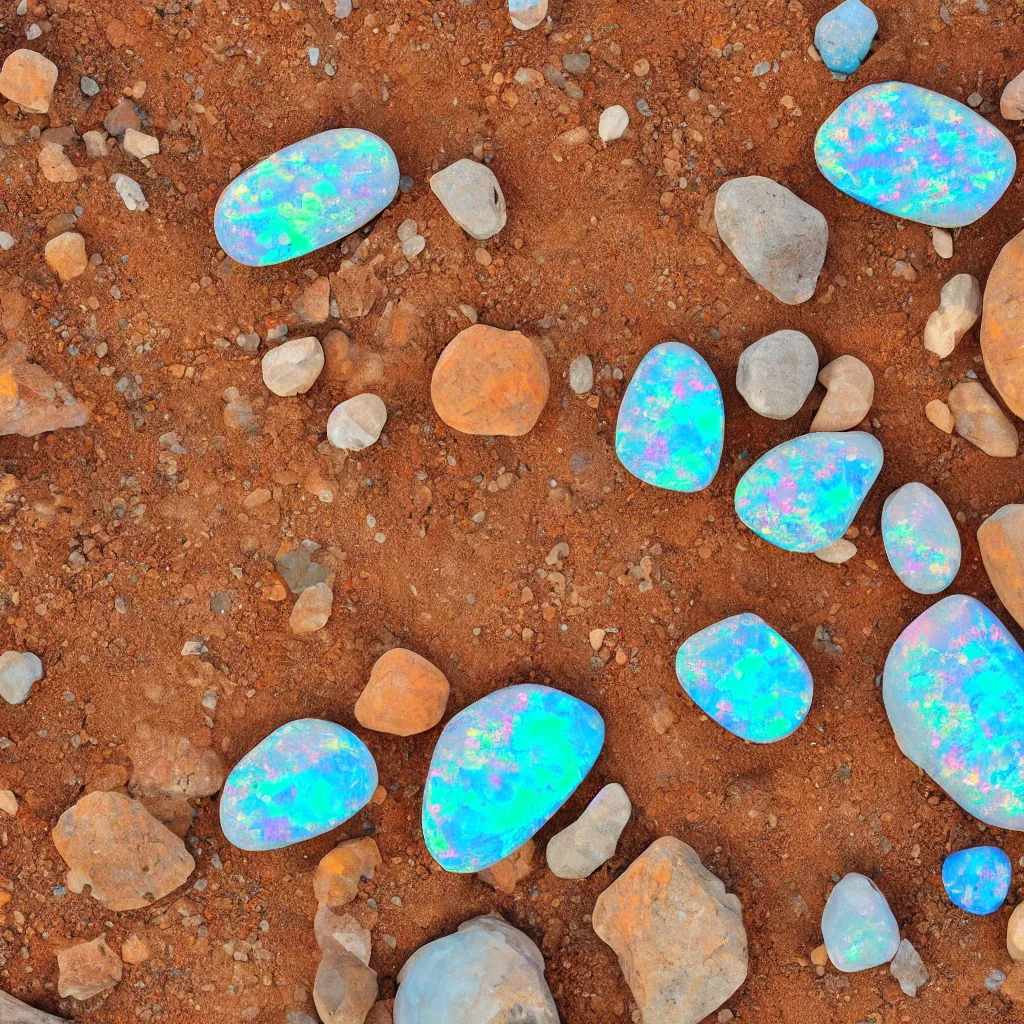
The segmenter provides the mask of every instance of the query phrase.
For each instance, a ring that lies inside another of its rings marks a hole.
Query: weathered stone
[[[1002,507],[980,525],[977,534],[982,559],[995,592],[1006,609],[1019,625],[1024,626],[1024,504],[1010,504]]]
[[[386,287],[376,274],[376,260],[368,264],[359,264],[347,259],[340,266],[337,272],[330,275],[331,292],[337,305],[338,315],[341,319],[359,319],[366,316],[372,309],[376,302],[386,294]]]
[[[314,878],[313,889],[319,904],[334,907],[344,906],[355,898],[361,880],[371,880],[381,864],[380,852],[374,840],[368,836],[341,843],[321,859]]]
[[[924,347],[938,355],[940,359],[948,357],[959,341],[976,322],[982,311],[982,299],[980,286],[976,278],[969,274],[959,274],[946,283],[941,290],[939,308],[930,315],[925,327],[923,338]]]
[[[361,451],[375,444],[379,438],[387,419],[387,411],[384,401],[374,394],[364,393],[348,399],[335,407],[328,418],[327,429],[328,441],[336,448],[349,451]]]
[[[1000,99],[1000,112],[1002,117],[1008,120],[1024,120],[1024,70],[1005,86]]]
[[[31,652],[11,651],[4,652],[0,657],[0,696],[10,705],[22,704],[27,698],[35,682],[41,679],[43,675],[42,663],[38,656]]]
[[[954,426],[954,421],[952,413],[946,403],[937,399],[928,402],[925,407],[926,418],[936,427],[948,434],[952,433]]]
[[[518,883],[532,872],[534,867],[533,861],[536,847],[534,842],[531,838],[519,848],[495,864],[477,873],[480,880],[495,889],[508,895],[513,894]]]
[[[44,432],[81,426],[89,420],[89,410],[72,396],[64,385],[49,375],[43,368],[28,361],[25,346],[19,342],[7,346],[0,356],[0,435],[15,434],[28,437]]]
[[[187,737],[166,727],[141,724],[127,748],[134,768],[129,787],[135,796],[162,796],[191,798],[209,796],[218,793],[227,775],[220,756],[211,746],[199,746]]]
[[[414,735],[433,728],[443,717],[447,704],[450,687],[447,679],[441,671],[420,655],[400,647],[383,654],[372,667],[368,683],[355,704],[354,715],[365,728],[400,736]]]
[[[851,355],[841,355],[829,363],[818,373],[818,381],[828,389],[826,395],[811,424],[810,432],[851,430],[863,421],[870,410],[874,395],[873,375],[865,363]]]
[[[124,962],[133,965],[145,962],[151,957],[152,953],[151,947],[147,941],[133,932],[128,935],[122,945],[121,957]]]
[[[313,990],[314,1003],[323,1024],[363,1024],[370,1009],[378,997],[378,986],[376,973],[354,955],[338,943],[332,942],[325,951],[316,973]]]
[[[319,324],[325,321],[329,316],[331,292],[330,278],[322,276],[309,285],[293,302],[293,309],[302,324]]]
[[[811,340],[802,332],[791,330],[779,330],[756,341],[740,353],[736,373],[736,387],[750,408],[763,417],[780,420],[788,419],[799,411],[814,385],[818,370],[818,354]]]
[[[0,991],[0,1024],[70,1024],[66,1019],[57,1017],[23,1003],[7,993]]]
[[[138,131],[141,127],[141,116],[138,108],[132,99],[125,97],[109,112],[104,120],[104,128],[109,135],[119,139],[130,129]]]
[[[82,1002],[112,988],[121,980],[123,971],[121,959],[107,944],[105,936],[101,935],[92,941],[82,942],[58,952],[57,956],[59,972],[58,993],[62,998],[73,998]]]
[[[1017,962],[1024,961],[1024,902],[1015,908],[1008,921],[1007,928],[1006,942],[1007,950],[1012,959]]]
[[[66,183],[78,181],[78,171],[65,153],[63,146],[53,143],[44,143],[41,148],[38,157],[38,162],[41,172],[47,181],[54,183]]]
[[[992,268],[986,284],[981,332],[981,349],[985,366],[992,383],[1011,411],[1024,419],[1024,230],[1003,247]]]
[[[911,997],[916,997],[918,989],[929,981],[929,975],[919,954],[910,941],[904,937],[900,943],[898,950],[890,965],[890,972],[895,977],[904,993]]]
[[[1017,430],[1005,415],[995,400],[978,381],[968,380],[954,386],[947,399],[949,408],[953,416],[956,432],[990,456],[1011,458],[1017,456],[1019,441]]]
[[[294,634],[301,635],[316,632],[325,626],[329,620],[333,607],[333,591],[327,583],[319,583],[302,591],[297,600],[289,619],[289,627]]]
[[[840,538],[829,545],[813,552],[816,557],[825,562],[832,564],[844,564],[857,554],[857,546],[845,538]]]
[[[160,153],[160,145],[158,140],[154,137],[141,132],[133,128],[128,128],[124,133],[122,140],[122,145],[126,153],[140,160],[145,160]]]
[[[546,860],[551,871],[559,878],[586,878],[614,856],[619,838],[630,817],[632,805],[624,789],[615,782],[602,788],[577,820],[549,840],[546,849]]]
[[[58,67],[40,53],[25,49],[18,49],[9,54],[0,69],[0,94],[17,104],[27,113],[43,114],[48,113],[52,96],[58,77]]]
[[[281,397],[289,397],[304,393],[310,389],[322,371],[325,362],[324,353],[319,341],[314,336],[287,341],[268,351],[262,359],[262,374],[264,382],[270,391]]]
[[[505,225],[507,216],[505,201],[499,182],[491,169],[483,163],[468,159],[461,159],[431,176],[429,187],[455,222],[474,239],[486,240],[500,232]]]
[[[85,240],[83,236],[75,232],[66,232],[49,240],[45,247],[45,258],[47,263],[58,275],[62,283],[66,283],[84,273],[88,267]]]
[[[622,105],[614,105],[603,110],[599,120],[598,132],[600,137],[606,144],[619,139],[623,136],[629,125],[629,117],[628,112]]]

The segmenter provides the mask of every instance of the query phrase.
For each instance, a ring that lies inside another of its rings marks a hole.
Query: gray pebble
[[[911,997],[916,997],[917,990],[929,980],[929,975],[920,956],[910,941],[904,937],[900,943],[897,953],[890,965],[890,971],[899,983],[903,993]]]
[[[454,220],[470,235],[477,240],[486,240],[500,232],[506,223],[506,204],[499,182],[491,169],[483,164],[464,158],[452,164],[432,176],[429,183],[431,190]]]
[[[814,345],[804,333],[792,330],[780,330],[758,340],[748,347],[739,357],[736,375],[736,387],[751,409],[765,417],[780,420],[788,419],[798,412],[815,384],[818,371],[818,357]]]
[[[571,389],[577,394],[586,394],[590,392],[593,386],[594,375],[592,362],[589,356],[585,354],[581,354],[572,361],[569,370],[569,380]]]
[[[984,982],[984,986],[986,990],[992,993],[998,992],[1002,987],[1006,980],[1006,975],[1001,969],[993,969],[986,978]]]
[[[653,117],[653,112],[647,100],[641,97],[642,98],[637,99],[635,105],[638,112],[644,117]]]
[[[34,683],[43,677],[42,664],[38,656],[30,652],[6,651],[0,657],[0,696],[8,703],[13,705],[20,704],[27,698]]]
[[[770,62],[764,61],[756,63],[752,73],[755,78],[761,77],[770,73],[772,67]]]
[[[93,79],[87,76],[80,77],[80,88],[82,93],[87,97],[94,97],[100,93],[100,85]]]
[[[585,53],[574,53],[563,55],[562,62],[564,70],[572,74],[582,74],[589,69],[591,62],[591,58],[589,54]]]

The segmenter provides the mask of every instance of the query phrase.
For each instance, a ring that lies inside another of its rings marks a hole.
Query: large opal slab
[[[220,823],[225,836],[237,848],[253,851],[283,848],[329,831],[350,818],[369,802],[378,784],[378,771],[371,753],[358,737],[340,725],[316,719],[302,719],[286,723],[264,739],[235,765],[224,784],[220,805]]]
[[[627,470],[645,482],[661,488],[682,492],[694,492],[706,488],[717,472],[724,443],[724,407],[720,387],[711,369],[701,355],[685,344],[671,341],[656,345],[642,360],[627,389],[619,410],[616,429],[616,453]]]
[[[877,209],[912,221],[947,228],[969,225],[990,210],[1004,193],[1014,175],[1016,159],[1012,145],[1002,133],[970,108],[945,96],[917,86],[896,82],[866,86],[842,103],[819,128],[815,142],[815,157],[822,174],[841,191]]]
[[[864,432],[818,432],[801,436],[775,447],[759,459],[741,478],[735,492],[735,506],[740,519],[759,536],[785,550],[811,552],[827,547],[844,535],[881,470],[883,459],[882,448],[876,438]]]
[[[956,906],[974,915],[986,915],[994,913],[1001,907],[1009,891],[1013,866],[1008,856],[1000,849],[990,846],[980,846],[959,851],[945,858],[942,869],[942,879],[947,895]]]
[[[707,715],[728,731],[744,739],[760,743],[774,742],[788,736],[802,723],[811,705],[813,686],[810,670],[798,652],[778,633],[753,613],[742,613],[718,622],[691,636],[680,646],[676,660],[676,674],[684,690]]]
[[[871,43],[878,30],[877,18],[871,9],[859,0],[845,0],[840,4],[825,14],[816,25],[814,39],[816,47],[826,67],[835,72],[848,75],[856,71],[869,51]]]
[[[219,244],[232,259],[249,266],[267,266],[300,257],[338,240],[368,223],[393,200],[399,185],[399,166],[390,146],[374,134],[360,129],[336,129],[318,134],[287,147],[256,163],[228,184],[216,205],[214,227]]]
[[[586,776],[604,745],[604,723],[598,712],[578,699],[549,687],[526,683],[495,691],[460,712],[445,726],[432,756],[423,798],[422,825],[427,848],[435,860],[449,872],[478,872],[498,862],[529,840],[565,802]]]
[[[827,901],[823,912],[821,926],[823,938],[830,960],[838,970],[850,973],[872,968],[888,962],[895,956],[900,944],[899,927],[884,895],[870,879],[860,873],[848,873],[834,888]]]
[[[883,674],[883,701],[898,744],[903,753],[940,785],[959,805],[989,825],[1024,831],[1024,651],[991,611],[972,597],[952,594],[932,606],[905,628],[889,651]]]
[[[884,546],[892,568],[906,586],[917,593],[932,594],[942,591],[952,582],[959,569],[961,561],[961,542],[953,519],[940,497],[923,483],[913,482],[905,485],[889,496],[884,503],[881,522]]]

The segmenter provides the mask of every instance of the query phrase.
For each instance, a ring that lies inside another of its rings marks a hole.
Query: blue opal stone
[[[821,926],[824,942],[831,962],[840,971],[851,973],[876,967],[891,960],[895,956],[900,944],[899,926],[884,896],[870,879],[860,873],[848,873],[834,888],[827,901],[823,912]]]
[[[536,833],[575,791],[597,759],[604,742],[604,722],[592,707],[565,693],[546,686],[527,684],[497,690],[460,712],[446,724],[433,753],[424,792],[422,824],[426,846],[435,860],[448,871],[465,873],[482,871],[515,851]]]
[[[961,559],[961,545],[959,535],[951,515],[940,497],[923,483],[913,482],[901,487],[887,498],[883,507],[881,524],[884,546],[892,568],[906,586],[917,593],[930,594],[941,592],[951,583],[959,570]]]
[[[742,613],[718,622],[691,636],[680,646],[676,660],[676,674],[684,690],[707,715],[730,732],[751,742],[770,743],[790,735],[803,721],[811,705],[813,686],[810,670],[798,652],[778,633],[754,613]]]
[[[872,10],[859,0],[845,0],[822,17],[815,28],[814,42],[824,64],[832,71],[847,75],[851,74],[858,69],[868,52],[872,41],[878,30],[877,18]]]
[[[389,205],[398,190],[400,168],[389,145],[372,133],[357,129],[335,129],[299,141],[256,163],[228,184],[216,205],[214,225],[219,245],[234,261],[251,266],[267,266],[300,257],[340,239],[365,225]]]
[[[669,490],[691,492],[702,490],[712,481],[718,469],[724,442],[724,405],[717,379],[701,355],[685,344],[669,341],[658,345],[648,352],[637,369],[627,389],[619,410],[616,429],[616,453],[627,470],[646,483]]]
[[[735,492],[735,507],[741,520],[762,538],[785,550],[804,552],[818,551],[840,539],[849,527],[881,469],[883,460],[882,448],[876,438],[864,432],[817,432],[801,436],[775,447],[759,459],[741,478]]]
[[[1024,831],[1024,651],[987,607],[970,596],[951,595],[934,604],[903,630],[888,654],[883,675],[883,700],[900,750],[947,792],[959,805],[990,826]]]
[[[1012,867],[1009,857],[1000,849],[990,846],[980,846],[959,851],[945,858],[942,869],[942,879],[947,895],[956,906],[970,913],[981,916],[992,914],[1001,907],[1008,893],[1011,881]]]
[[[289,846],[331,830],[353,816],[369,802],[378,784],[378,771],[371,753],[358,737],[340,725],[316,719],[302,719],[286,723],[264,739],[235,765],[224,785],[220,803],[220,824],[227,839],[237,848],[253,851],[270,850]]]
[[[892,82],[867,86],[843,102],[820,126],[815,141],[815,158],[822,173],[837,189],[870,206],[902,218],[948,229],[971,224],[991,209],[1010,185],[1016,166],[1015,152],[1008,139],[985,119],[959,102],[918,86]]]

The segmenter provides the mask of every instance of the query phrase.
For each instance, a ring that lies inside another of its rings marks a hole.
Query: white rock
[[[401,222],[397,230],[397,238],[402,242],[409,240],[418,234],[418,226],[416,220],[409,218]]]
[[[402,242],[401,247],[404,256],[411,259],[419,255],[425,249],[426,243],[425,238],[421,235],[417,234]]]
[[[604,787],[594,798],[577,821],[553,837],[546,847],[546,857],[549,868],[558,877],[568,879],[586,878],[614,855],[618,840],[631,814],[632,805],[624,789],[620,785],[612,783]]]
[[[150,208],[141,186],[133,179],[121,173],[115,173],[109,179],[128,210],[145,212]]]
[[[0,250],[8,251],[14,247],[15,243],[14,237],[5,231],[0,231]]]
[[[488,166],[469,159],[461,159],[432,176],[430,180],[431,189],[450,215],[469,235],[478,240],[486,240],[500,232],[505,225],[507,217],[505,200],[499,182]]]
[[[951,259],[953,255],[953,238],[951,233],[944,229],[939,227],[931,227],[931,237],[934,250],[943,259]]]
[[[979,283],[975,277],[969,274],[959,274],[947,282],[941,290],[939,308],[931,314],[926,324],[923,337],[924,347],[942,358],[948,357],[959,341],[976,322],[981,313],[982,305],[982,295]]]
[[[917,990],[929,980],[929,975],[918,952],[908,939],[902,938],[896,954],[890,964],[890,972],[897,981],[905,995],[916,998]]]
[[[310,389],[324,367],[325,358],[321,343],[314,337],[306,337],[288,341],[267,352],[262,361],[262,373],[264,382],[270,391],[282,398],[304,393]]]
[[[856,547],[851,541],[841,538],[826,547],[815,551],[814,555],[822,561],[832,564],[842,564],[854,557],[858,551]]]
[[[371,953],[371,933],[360,925],[350,914],[337,915],[328,905],[320,905],[314,919],[314,933],[318,944],[322,951],[326,952],[332,942],[337,943],[360,960],[364,965],[369,966]]]
[[[818,371],[818,356],[814,345],[804,333],[792,330],[780,330],[758,340],[748,347],[739,357],[736,376],[736,388],[754,411],[765,417],[780,420],[788,419],[799,411],[814,385]]]
[[[569,380],[571,389],[578,394],[586,394],[590,392],[593,386],[593,365],[589,355],[581,354],[574,359],[569,368]]]
[[[384,402],[376,394],[364,393],[353,397],[337,405],[330,415],[327,425],[327,438],[335,448],[351,451],[360,451],[374,444],[379,438],[387,419],[387,410]]]
[[[628,128],[629,122],[629,116],[627,110],[622,105],[614,105],[605,109],[600,116],[599,125],[599,136],[606,143],[620,139]]]
[[[107,147],[106,143],[108,136],[104,131],[96,130],[92,130],[84,133],[82,137],[86,150],[87,157],[92,160],[101,159],[107,156]]]
[[[521,30],[529,30],[541,24],[547,16],[548,8],[548,0],[509,0],[510,18],[514,27]]]
[[[160,143],[155,137],[145,134],[129,127],[124,134],[122,141],[123,149],[130,155],[141,160],[160,154]]]
[[[43,677],[42,664],[38,656],[30,652],[8,651],[0,654],[0,696],[8,703],[13,705],[20,704],[27,698],[34,683]]]

